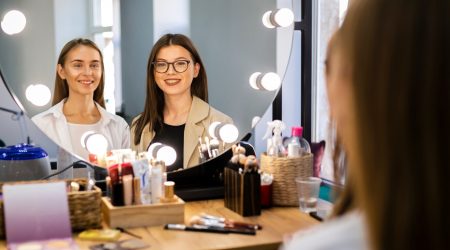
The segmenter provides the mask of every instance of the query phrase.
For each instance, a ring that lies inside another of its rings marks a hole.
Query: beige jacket
[[[232,119],[219,111],[213,108],[207,103],[195,96],[194,96],[185,127],[184,134],[184,141],[183,164],[184,168],[186,168],[198,165],[199,161],[199,152],[197,148],[199,142],[197,138],[208,136],[208,129],[211,123],[216,121],[226,123],[232,123]],[[134,145],[134,134],[135,126],[131,126],[131,148],[138,152],[142,152],[146,151],[148,146],[155,135],[154,131],[149,131],[149,123],[144,128],[141,137],[139,145]],[[139,116],[133,119],[133,123]]]

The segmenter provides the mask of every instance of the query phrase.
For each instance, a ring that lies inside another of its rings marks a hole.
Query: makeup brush
[[[169,230],[173,230],[192,231],[204,232],[215,233],[228,234],[229,232],[223,228],[214,227],[210,227],[202,225],[199,225],[187,226],[183,224],[166,224],[164,227],[164,229]]]
[[[205,226],[209,228],[221,228],[225,230],[230,233],[242,234],[251,235],[256,235],[256,230],[254,229],[238,227],[227,226],[226,224],[213,220],[210,220],[202,218],[198,216],[194,216],[190,219],[189,224],[193,226],[196,225],[201,225]]]
[[[210,220],[214,220],[223,223],[228,226],[238,228],[236,227],[243,228],[247,228],[257,230],[261,230],[262,228],[263,227],[259,224],[253,224],[244,222],[240,222],[231,220],[221,217],[211,215],[204,213],[203,213],[199,216],[202,218]]]

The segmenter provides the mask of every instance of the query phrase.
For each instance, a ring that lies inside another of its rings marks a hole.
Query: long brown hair
[[[96,44],[92,41],[88,39],[82,38],[77,38],[72,40],[65,44],[60,53],[57,63],[63,67],[65,66],[65,62],[68,54],[71,50],[79,46],[87,46],[92,48],[96,50],[100,54],[102,70],[102,73],[99,85],[94,92],[93,100],[104,108],[105,108],[104,93],[104,66],[103,57],[101,51]],[[52,106],[58,103],[69,96],[69,90],[68,85],[66,80],[61,78],[56,71],[54,94],[53,95]]]
[[[191,96],[196,96],[206,102],[208,102],[208,90],[207,77],[204,65],[196,48],[191,40],[187,36],[180,34],[166,34],[157,41],[153,47],[150,53],[147,66],[147,92],[144,110],[131,126],[135,126],[134,135],[134,144],[136,145],[140,143],[141,134],[147,123],[151,132],[155,127],[163,124],[163,111],[165,103],[164,95],[161,89],[157,86],[154,75],[154,70],[152,64],[155,60],[158,53],[162,48],[172,45],[177,45],[182,47],[189,51],[193,60],[193,64],[198,63],[200,66],[200,70],[198,76],[194,78],[191,87]]]
[[[350,162],[349,170],[354,184],[353,190],[358,206],[363,210],[366,218],[370,242],[373,249],[447,249],[450,244],[449,230],[450,222],[450,206],[448,201],[450,172],[449,150],[450,134],[450,17],[450,2],[434,0],[401,1],[379,0],[360,0],[352,4],[340,32],[344,53],[351,64],[351,87],[355,102],[356,145],[348,150],[357,155],[357,162]]]

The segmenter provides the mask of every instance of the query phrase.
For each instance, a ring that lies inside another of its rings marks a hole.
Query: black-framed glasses
[[[166,73],[168,70],[170,65],[172,65],[173,69],[178,73],[182,73],[185,72],[188,68],[190,61],[191,60],[176,60],[178,61],[171,62],[171,63],[163,61],[157,61],[152,63],[153,66],[156,72],[161,73]]]

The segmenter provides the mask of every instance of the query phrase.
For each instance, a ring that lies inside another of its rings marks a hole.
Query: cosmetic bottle
[[[296,157],[301,156],[307,153],[310,153],[311,151],[309,143],[302,137],[303,127],[298,126],[300,127],[293,126],[291,130],[291,137],[285,138],[284,137],[283,143],[285,147],[286,149],[287,147],[287,156],[290,157]]]
[[[132,205],[133,191],[133,183],[132,185],[133,176],[129,174],[123,176],[123,187],[124,199],[124,203],[127,207],[128,206]]]
[[[165,165],[163,161],[153,161],[152,163],[151,180],[151,184],[150,182],[151,188],[151,198],[152,204],[157,203],[159,203],[159,200],[162,195],[162,187],[163,183],[162,182],[163,174],[163,170]]]
[[[133,171],[138,180],[134,181],[139,183],[139,187],[140,188],[136,187],[134,192],[139,191],[139,194],[135,196],[135,204],[151,204],[151,189],[150,185],[151,177],[151,166],[147,157],[147,153],[141,153],[139,156],[139,160],[132,162]]]
[[[138,177],[134,177],[133,180],[133,203],[134,205],[138,205],[142,204],[141,197],[141,189],[140,178]]]
[[[112,197],[111,201],[114,206],[123,206],[124,204],[124,193],[123,189],[122,170],[120,163],[117,169],[117,178],[112,178]]]

